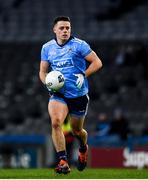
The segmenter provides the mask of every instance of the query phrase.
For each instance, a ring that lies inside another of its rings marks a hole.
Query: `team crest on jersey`
[[[72,48],[69,48],[68,50],[68,54],[70,52],[72,52]]]

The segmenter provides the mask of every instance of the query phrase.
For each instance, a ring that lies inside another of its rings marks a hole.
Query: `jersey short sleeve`
[[[90,45],[84,41],[82,41],[81,45],[79,50],[82,56],[83,57],[87,56],[92,50],[90,47]]]
[[[48,61],[48,53],[45,48],[44,45],[41,50],[41,60]]]

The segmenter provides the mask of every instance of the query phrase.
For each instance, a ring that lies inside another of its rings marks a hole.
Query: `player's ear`
[[[53,26],[53,31],[55,34],[55,28]]]
[[[53,27],[53,32],[56,33],[56,26]]]

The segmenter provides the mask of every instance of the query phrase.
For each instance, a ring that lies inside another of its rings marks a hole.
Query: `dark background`
[[[40,59],[40,52],[42,44],[53,38],[52,27],[53,20],[56,16],[65,15],[71,17],[73,31],[73,35],[87,41],[99,56],[103,63],[103,68],[98,72],[89,78],[90,90],[90,104],[86,120],[85,125],[92,139],[95,133],[99,113],[105,113],[110,120],[114,118],[114,113],[119,110],[126,117],[128,125],[127,137],[123,140],[127,140],[130,137],[146,137],[148,133],[148,69],[147,71],[148,57],[148,1],[129,0],[72,0],[74,1],[64,0],[60,1],[56,0],[0,0],[0,133],[2,136],[7,135],[43,135],[48,136],[50,133],[50,122],[47,111],[48,93],[41,83],[38,76]],[[94,142],[99,146],[101,143]],[[125,141],[119,143],[124,145]],[[93,143],[90,138],[90,144]],[[4,140],[1,145],[5,144]],[[123,125],[121,129],[125,129]]]

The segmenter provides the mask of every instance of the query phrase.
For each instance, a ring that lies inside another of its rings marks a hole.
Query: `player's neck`
[[[69,40],[65,40],[57,39],[57,43],[62,46],[63,45]]]
[[[64,46],[68,41],[69,43],[69,39],[70,40],[74,37],[72,36],[67,40],[63,40],[55,38],[56,41],[59,46]]]

